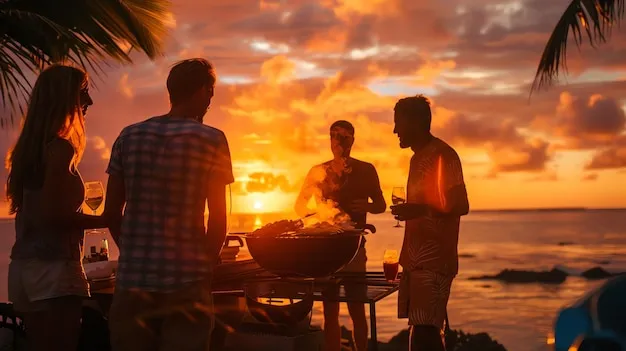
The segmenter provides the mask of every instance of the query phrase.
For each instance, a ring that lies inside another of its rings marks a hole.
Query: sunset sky
[[[106,180],[105,170],[111,144],[124,126],[168,111],[168,103],[165,81],[171,64],[180,59],[203,56],[213,62],[219,75],[216,95],[204,122],[223,130],[229,139],[236,182],[232,187],[234,212],[291,210],[295,196],[309,167],[331,158],[328,128],[335,119],[349,119],[356,127],[353,156],[376,165],[388,203],[392,186],[405,186],[411,151],[399,149],[393,130],[393,108],[397,98],[422,93],[433,101],[433,133],[455,147],[461,158],[472,209],[582,206],[587,207],[626,207],[626,29],[615,31],[611,42],[595,50],[587,46],[578,52],[573,44],[569,48],[569,74],[563,85],[534,93],[529,101],[529,90],[545,41],[569,1],[444,0],[434,1],[396,0],[236,0],[174,0],[166,56],[152,63],[137,53],[134,66],[112,66],[102,78],[94,78],[93,104],[87,116],[89,147],[81,167],[85,180]],[[0,151],[4,152],[12,144],[15,131],[3,131]]]

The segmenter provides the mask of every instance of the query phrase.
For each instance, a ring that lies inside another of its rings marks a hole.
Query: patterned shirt
[[[138,288],[149,291],[172,291],[186,283],[205,279],[210,272],[214,258],[210,257],[204,217],[209,184],[216,182],[225,186],[234,181],[228,143],[223,132],[193,120],[164,116],[152,118],[125,128],[118,137],[113,146],[107,174],[123,177],[126,200],[120,236],[120,254],[117,271],[116,286],[127,289]]]
[[[412,271],[418,269],[430,270],[448,276],[455,276],[458,272],[458,256],[457,249],[460,221],[460,217],[435,217],[428,215],[406,222],[404,239],[400,258],[400,262],[404,270]],[[431,142],[422,149],[415,153],[411,160],[407,188],[407,203],[425,204],[434,209],[443,212],[452,202],[462,200],[448,198],[450,189],[457,186],[465,188],[460,160],[456,152],[447,144],[438,138],[434,138]]]

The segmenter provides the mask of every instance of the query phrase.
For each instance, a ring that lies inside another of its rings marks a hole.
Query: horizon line
[[[495,213],[510,212],[573,212],[596,211],[621,211],[626,210],[626,207],[539,207],[535,208],[504,208],[480,209],[470,210],[470,213],[484,213],[491,212]],[[273,212],[231,212],[230,215],[284,215],[293,211],[275,211]],[[0,215],[0,219],[13,219],[15,215]],[[382,213],[388,213],[391,211],[387,210]]]
[[[626,210],[626,207],[539,207],[535,208],[491,208],[470,210],[470,213],[483,212],[565,212],[572,211],[570,212],[589,211],[615,211]],[[231,214],[235,215],[246,214],[261,215],[276,214],[282,214],[291,212],[293,211],[276,211],[272,212],[232,212]],[[388,213],[391,211],[387,210],[382,213]]]

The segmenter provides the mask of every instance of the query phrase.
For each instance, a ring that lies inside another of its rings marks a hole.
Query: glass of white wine
[[[85,202],[88,207],[93,211],[93,215],[97,215],[97,210],[101,205],[103,201],[104,195],[104,187],[100,181],[91,181],[89,182],[85,182]],[[99,230],[94,229],[88,232],[94,234],[100,233]]]
[[[398,205],[403,204],[406,202],[406,198],[405,191],[404,187],[394,187],[392,190],[392,204],[394,205]],[[399,228],[403,227],[398,219],[397,222],[395,226],[393,227]]]

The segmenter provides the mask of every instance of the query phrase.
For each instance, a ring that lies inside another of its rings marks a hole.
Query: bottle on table
[[[100,261],[108,261],[109,259],[109,252],[108,241],[105,237],[101,242],[100,256]]]

